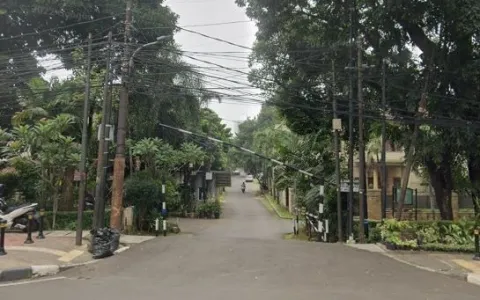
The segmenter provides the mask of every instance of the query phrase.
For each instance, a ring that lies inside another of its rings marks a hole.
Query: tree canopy
[[[345,125],[348,112],[349,71],[345,68],[352,62],[350,52],[357,53],[354,39],[350,39],[350,28],[355,36],[361,36],[361,54],[367,68],[363,70],[366,130],[375,132],[375,124],[381,120],[382,62],[386,61],[387,101],[389,121],[389,140],[400,144],[406,149],[406,161],[411,161],[414,167],[426,170],[435,193],[436,201],[443,219],[452,219],[451,197],[453,191],[467,193],[477,199],[480,186],[479,176],[478,113],[473,107],[477,106],[479,98],[478,72],[480,5],[479,1],[418,1],[414,0],[396,1],[356,1],[352,24],[350,20],[350,9],[354,1],[286,1],[236,0],[237,4],[246,8],[247,15],[258,23],[257,37],[251,57],[252,71],[249,78],[252,82],[270,92],[270,102],[278,107],[291,130],[302,135],[331,130],[332,111],[331,106],[332,60],[336,67],[336,94],[339,114]],[[460,184],[466,175],[470,184]],[[344,138],[348,137],[348,127],[344,126]],[[358,91],[355,83],[353,96]],[[356,96],[352,97],[357,107]],[[358,126],[353,126],[356,133]]]

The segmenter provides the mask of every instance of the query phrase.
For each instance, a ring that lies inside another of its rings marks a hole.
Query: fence
[[[296,216],[293,220],[294,232],[295,235],[298,235],[299,229],[299,215],[302,215],[305,219],[305,228],[309,241],[315,236],[318,242],[328,242],[329,224],[329,220],[323,218],[323,204],[319,203],[319,210],[312,213],[305,211],[299,212],[298,208],[295,208]]]
[[[418,195],[417,190],[409,189],[408,188],[401,219],[410,220],[440,220],[440,213],[435,200],[434,196],[426,195]],[[461,193],[459,194],[455,194],[452,200],[453,211],[456,218],[473,218],[475,214],[473,210],[473,202],[470,196]],[[393,188],[391,195],[387,195],[386,212],[387,218],[394,217],[398,214],[399,199],[400,189]]]

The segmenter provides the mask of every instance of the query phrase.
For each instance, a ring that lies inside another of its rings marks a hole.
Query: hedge
[[[55,230],[76,230],[77,212],[75,211],[63,211],[61,212],[57,212],[56,217],[56,223]],[[83,214],[83,230],[88,230],[92,229],[93,225],[93,211],[85,211]],[[45,214],[45,230],[52,230],[53,216],[53,212],[47,211]],[[110,212],[108,209],[105,213],[105,224],[109,225],[110,219]]]
[[[382,241],[381,236],[380,227],[382,223],[381,221],[373,220],[366,220],[368,224],[368,230],[366,233],[367,242],[370,243],[376,243]],[[359,233],[359,221],[354,220],[353,229],[353,233],[355,237],[358,237]]]
[[[439,251],[452,252],[474,252],[474,237],[473,233],[476,225],[475,221],[465,219],[457,221],[421,221],[417,222],[411,221],[397,221],[391,218],[379,226],[381,239],[390,249]]]

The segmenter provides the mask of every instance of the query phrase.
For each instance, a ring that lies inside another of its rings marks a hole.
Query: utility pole
[[[92,121],[89,120],[90,100],[90,87],[91,65],[92,39],[92,35],[90,32],[88,38],[87,63],[85,85],[85,92],[83,116],[82,132],[81,153],[81,160],[79,168],[80,178],[79,196],[78,205],[77,219],[76,230],[75,242],[78,247],[82,245],[83,214],[85,202],[86,182],[86,166],[88,147],[88,123]]]
[[[343,224],[341,196],[340,184],[340,173],[339,140],[339,132],[341,129],[341,121],[338,117],[337,111],[336,92],[336,83],[335,62],[336,61],[332,60],[332,93],[333,119],[334,143],[335,158],[336,172],[336,180],[337,202],[337,225],[338,241],[343,243]]]
[[[129,66],[129,59],[130,55],[129,50],[129,43],[131,35],[132,12],[133,0],[127,0],[126,7],[126,13],[124,45],[124,51],[122,65],[122,84],[120,92],[120,97],[119,104],[116,146],[116,153],[114,163],[114,167],[112,201],[112,206],[110,222],[110,227],[117,229],[121,229],[122,222],[121,217],[123,202],[123,193],[125,166],[125,147],[128,111],[128,102],[129,92],[128,88],[130,71]]]
[[[381,179],[382,181],[382,193],[381,202],[382,200],[381,207],[382,211],[381,212],[382,220],[386,219],[386,214],[387,192],[387,178],[386,155],[386,140],[387,142],[386,133],[386,64],[385,59],[382,62],[382,113],[383,117],[382,122],[382,147],[381,151],[382,171]]]
[[[349,182],[348,205],[348,238],[349,242],[354,242],[353,231],[354,187],[354,175],[353,171],[354,167],[354,136],[353,127],[354,120],[353,116],[354,112],[354,101],[353,97],[354,89],[354,74],[353,76],[354,61],[354,13],[356,6],[355,0],[351,0],[351,4],[349,9],[350,27],[349,38],[349,42],[351,43],[349,51],[350,58],[349,63],[349,132],[349,138],[348,161],[348,174]]]
[[[365,156],[364,133],[363,114],[364,110],[363,93],[362,89],[363,87],[363,79],[362,72],[363,74],[362,51],[362,39],[360,35],[357,38],[357,56],[358,96],[358,116],[359,120],[358,122],[359,130],[358,128],[359,142],[359,188],[359,242],[364,244],[365,240],[365,227],[364,223],[366,206],[365,208],[366,201],[365,196],[366,196],[365,167]]]
[[[99,129],[99,140],[97,158],[96,188],[95,195],[94,219],[93,226],[96,230],[105,226],[105,197],[104,193],[106,181],[105,162],[106,157],[105,152],[108,152],[108,143],[106,140],[105,135],[107,126],[106,125],[109,120],[109,111],[111,106],[108,95],[109,93],[110,73],[111,61],[111,52],[112,32],[109,32],[108,37],[109,50],[107,54],[106,71],[104,83],[103,93],[102,116],[102,122]]]

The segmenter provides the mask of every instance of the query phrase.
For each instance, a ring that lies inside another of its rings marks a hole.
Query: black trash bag
[[[119,243],[116,242],[117,239],[119,241],[120,234],[116,231],[112,230],[109,228],[100,228],[102,229],[93,230],[91,231],[92,241],[92,254],[94,259],[100,259],[112,256],[114,252],[118,247]]]
[[[110,229],[111,239],[110,249],[113,254],[119,247],[120,245],[120,233],[118,230],[114,229]]]

